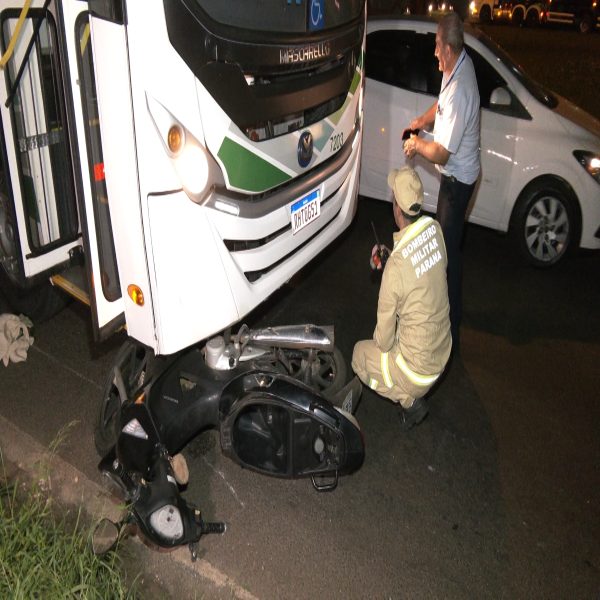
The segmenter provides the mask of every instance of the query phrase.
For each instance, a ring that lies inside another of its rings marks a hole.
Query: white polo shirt
[[[477,180],[480,170],[480,102],[478,88],[472,60],[463,49],[451,74],[442,80],[434,126],[434,141],[442,145],[451,154],[446,165],[436,165],[439,171],[446,175],[455,177],[464,184],[472,184]]]

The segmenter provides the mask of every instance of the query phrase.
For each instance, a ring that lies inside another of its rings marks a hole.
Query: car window
[[[367,47],[365,67],[367,77],[384,83],[419,93],[438,95],[442,76],[437,67],[437,61],[434,56],[435,40],[434,34],[420,34],[410,31],[382,30],[370,33],[367,37]]]
[[[530,118],[528,113],[507,85],[506,81],[487,60],[471,47],[466,45],[467,52],[471,58],[474,66],[480,97],[480,108],[487,109],[510,116],[525,118]],[[510,106],[503,107],[497,106],[490,106],[490,98],[493,91],[500,87],[505,88],[509,93],[511,97],[511,102]]]
[[[431,33],[424,34],[405,30],[378,30],[367,35],[367,46],[365,68],[367,77],[383,83],[418,93],[424,93],[437,97],[440,91],[442,75],[438,67],[438,62],[435,56],[435,34]],[[509,88],[505,80],[487,60],[468,45],[467,50],[473,62],[479,87],[481,108],[520,118],[531,118],[526,110]],[[490,96],[497,87],[505,87],[511,96],[511,105],[503,107],[497,106],[490,107]]]
[[[541,103],[548,107],[553,109],[558,105],[558,101],[554,94],[548,90],[524,73],[520,66],[518,66],[504,50],[483,33],[475,30],[473,34],[477,37],[478,41],[487,47],[519,81],[527,90],[534,97]]]
[[[480,97],[480,104],[481,108],[489,108],[489,103],[492,91],[497,88],[506,86],[506,82],[502,76],[477,52],[467,45],[466,50],[471,58],[474,66]]]

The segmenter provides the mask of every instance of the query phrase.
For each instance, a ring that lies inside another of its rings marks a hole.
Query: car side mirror
[[[498,87],[492,91],[490,98],[490,106],[501,107],[509,107],[512,102],[511,95],[505,87]]]

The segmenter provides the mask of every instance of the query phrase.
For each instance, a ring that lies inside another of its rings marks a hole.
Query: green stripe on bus
[[[350,94],[354,94],[359,86],[361,80],[361,76],[359,72],[355,72],[355,74],[350,87]]]
[[[291,179],[289,175],[226,136],[219,150],[218,155],[226,170],[230,185],[236,188],[250,192],[262,192],[278,185]]]
[[[337,125],[344,113],[351,100],[351,96],[347,96],[345,101],[341,108],[332,115],[329,117],[329,121],[333,123],[335,125]]]

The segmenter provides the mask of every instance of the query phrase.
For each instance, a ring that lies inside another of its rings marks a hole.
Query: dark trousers
[[[448,260],[447,274],[451,329],[454,353],[459,351],[459,330],[462,314],[462,246],[464,226],[466,211],[476,183],[468,185],[459,181],[454,177],[442,175],[438,198],[436,220],[440,223],[444,237]]]

